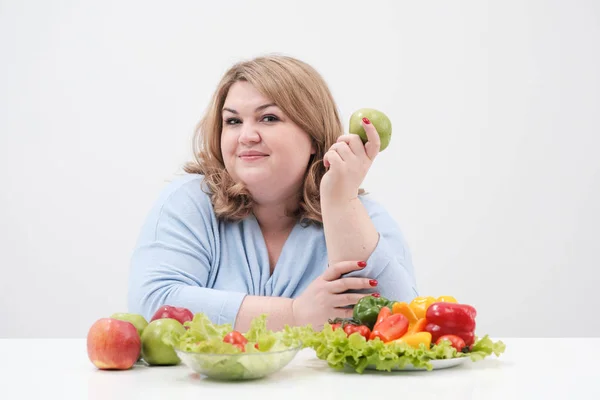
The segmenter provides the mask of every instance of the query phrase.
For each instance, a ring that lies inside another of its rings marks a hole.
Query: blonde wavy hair
[[[193,137],[194,159],[183,167],[186,172],[203,175],[216,216],[221,219],[232,221],[239,221],[252,213],[253,203],[252,197],[242,183],[235,182],[225,168],[220,146],[222,127],[222,109],[230,87],[237,81],[245,81],[251,84],[266,97],[270,99],[296,124],[309,135],[316,149],[309,162],[299,198],[299,207],[295,210],[290,210],[288,215],[296,217],[305,223],[322,222],[319,189],[321,180],[326,171],[323,164],[324,155],[342,133],[343,129],[336,105],[328,86],[319,73],[308,64],[292,57],[279,55],[266,55],[235,64],[224,74],[214,93],[206,113],[197,126]]]

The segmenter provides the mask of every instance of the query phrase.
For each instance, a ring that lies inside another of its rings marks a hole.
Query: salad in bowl
[[[171,346],[183,363],[195,372],[203,376],[219,380],[245,380],[263,378],[284,368],[304,346],[298,335],[293,335],[286,331],[273,332],[267,329],[266,322],[267,316],[263,314],[253,320],[249,330],[244,333],[234,330],[230,324],[215,325],[204,313],[196,313],[192,321],[185,322],[186,329],[184,333],[178,333],[174,332],[164,337],[162,341]]]

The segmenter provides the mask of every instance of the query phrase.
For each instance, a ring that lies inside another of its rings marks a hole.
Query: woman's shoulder
[[[163,195],[168,196],[175,195],[175,196],[184,194],[201,195],[208,198],[208,193],[206,193],[206,185],[204,185],[204,176],[196,173],[183,173],[175,176],[169,180],[163,190]]]
[[[160,192],[154,206],[155,211],[160,214],[166,211],[170,212],[174,212],[178,214],[197,213],[198,211],[213,212],[212,205],[208,190],[204,182],[204,176],[199,174],[186,174],[188,173],[171,178]]]
[[[209,195],[203,187],[204,177],[193,173],[180,176],[176,176],[169,180],[159,192],[158,196],[154,199],[142,225],[138,240],[138,245],[155,241],[160,237],[178,240],[185,236],[190,240],[210,240],[216,230],[212,228],[217,222]]]

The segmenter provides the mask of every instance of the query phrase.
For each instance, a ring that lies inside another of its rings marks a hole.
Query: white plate
[[[431,360],[430,363],[434,370],[439,369],[444,369],[454,367],[463,363],[469,359],[469,357],[461,357],[457,358],[436,360]],[[411,364],[407,364],[402,368],[392,367],[393,371],[424,371],[428,370],[425,367],[421,368],[416,368]],[[375,366],[366,366],[366,369],[371,370],[376,370]],[[385,370],[380,372],[386,372]]]

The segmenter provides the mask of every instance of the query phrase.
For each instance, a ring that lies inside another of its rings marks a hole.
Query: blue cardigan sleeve
[[[203,312],[215,323],[234,323],[241,304],[246,294],[212,289],[209,285],[212,267],[218,265],[219,227],[208,196],[200,188],[200,180],[187,177],[168,186],[148,216],[142,228],[138,242],[131,258],[128,297],[129,312],[142,314],[148,320],[159,307],[166,305],[186,307],[194,313]]]
[[[406,241],[398,225],[390,214],[386,211],[384,207],[366,195],[362,195],[360,198],[379,234],[379,239],[375,249],[367,260],[367,267],[360,271],[354,271],[346,276],[356,276],[367,277],[378,280],[377,291],[384,297],[398,301],[410,302],[418,293],[415,274],[410,251]]]

